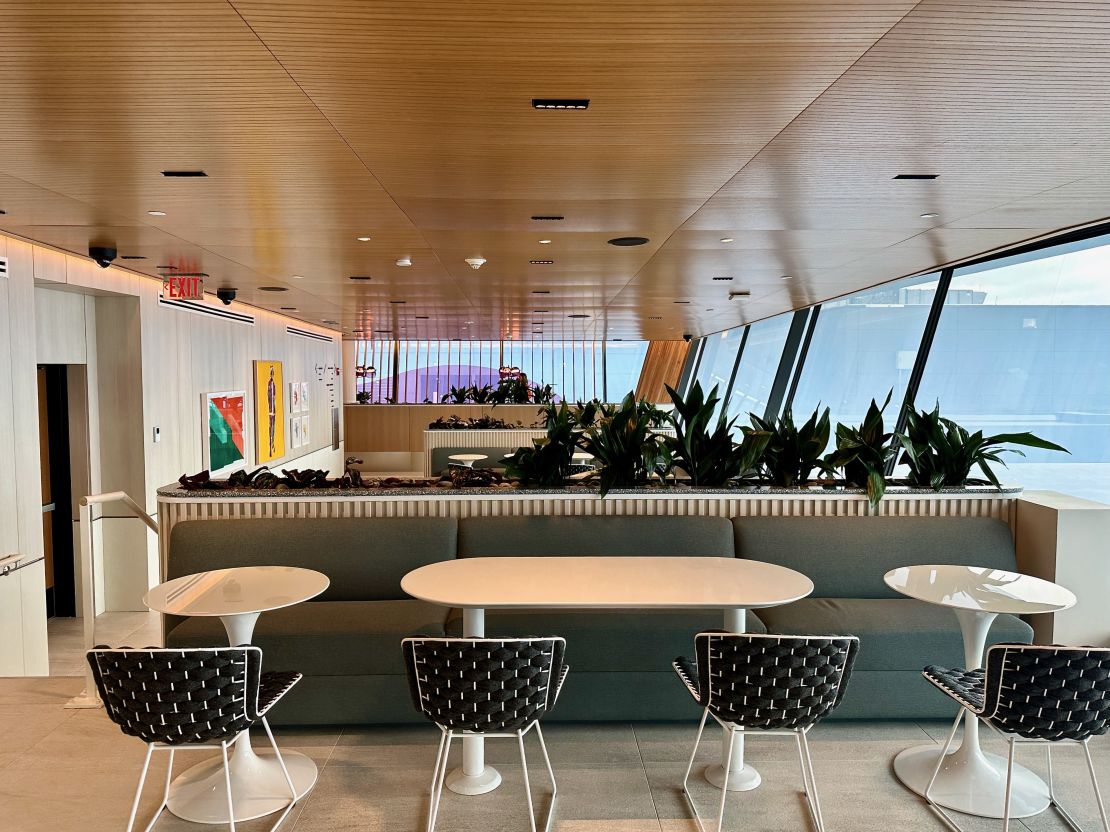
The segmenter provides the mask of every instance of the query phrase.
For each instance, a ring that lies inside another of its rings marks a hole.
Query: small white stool
[[[475,462],[488,459],[488,455],[482,454],[455,454],[448,457],[450,461],[456,462],[468,468],[473,468]]]

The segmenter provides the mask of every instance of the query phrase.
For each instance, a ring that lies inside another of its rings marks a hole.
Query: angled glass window
[[[739,347],[743,337],[744,327],[739,327],[711,335],[706,338],[699,364],[696,378],[707,397],[714,387],[718,387],[718,397],[724,400],[736,360]]]
[[[804,419],[819,405],[830,407],[830,422],[854,425],[861,422],[873,397],[881,405],[888,391],[894,391],[885,413],[887,425],[893,428],[903,401],[940,276],[934,274],[888,284],[821,305],[808,351],[802,367],[792,405],[793,414]]]
[[[754,323],[749,327],[748,337],[738,366],[727,413],[729,417],[738,416],[737,426],[749,424],[748,413],[754,413],[760,417],[764,415],[793,317],[793,313],[786,313]]]
[[[629,391],[634,391],[638,383],[646,355],[649,341],[623,341],[621,342],[610,342],[605,345],[605,386],[604,397],[611,402],[620,402]],[[599,386],[596,394],[600,397],[603,393]]]
[[[916,400],[917,408],[931,408],[938,399],[942,414],[971,430],[981,429],[987,434],[1028,431],[1065,446],[1071,455],[1025,448],[1026,457],[1008,456],[1009,470],[999,469],[1000,480],[1034,488],[1051,489],[1110,503],[1110,239],[1103,237],[968,267],[954,273]]]

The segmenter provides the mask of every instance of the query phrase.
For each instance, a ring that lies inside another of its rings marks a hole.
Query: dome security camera
[[[116,258],[118,253],[116,247],[104,246],[90,245],[88,252],[90,257],[102,268],[108,268]]]
[[[474,257],[470,258],[466,258],[465,261],[473,270],[477,270],[481,268],[482,265],[486,263],[486,259],[481,257]]]
[[[693,336],[691,335],[693,334],[685,333],[683,335],[683,340],[688,343],[692,340]]]
[[[225,305],[230,305],[235,299],[237,295],[237,289],[232,287],[219,287],[216,292],[217,297]]]

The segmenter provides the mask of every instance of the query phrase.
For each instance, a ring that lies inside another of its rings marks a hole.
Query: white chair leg
[[[432,799],[429,807],[428,832],[433,832],[437,818],[446,776],[446,771],[453,735],[453,731],[446,731],[443,738],[445,742],[441,758],[437,760],[437,774],[433,776]]]
[[[167,765],[163,796],[159,807],[150,821],[143,832],[150,832],[168,803],[168,799],[172,780],[173,765],[175,749],[171,747],[168,753],[169,760]]]
[[[725,804],[728,792],[727,785],[730,776],[733,752],[735,745],[733,742],[732,731],[735,730],[730,728],[726,733],[728,748],[726,755],[725,765],[721,790],[721,796],[718,815],[717,832],[722,832]]]
[[[962,832],[961,828],[944,809],[934,802],[931,796],[931,791],[947,757],[960,724],[966,712],[961,708],[955,719],[944,746],[939,756],[933,773],[924,792],[924,797],[929,807],[948,827],[956,832]]]
[[[136,790],[127,828],[127,832],[132,832],[137,813],[138,808],[154,748],[152,744],[148,743],[146,755]]]
[[[233,801],[228,752],[228,743],[224,740],[221,744],[221,749],[229,815],[229,826],[230,832],[235,832],[234,802]]]
[[[535,728],[543,756],[552,786],[552,793],[546,820],[544,828],[544,832],[550,832],[557,795],[557,785],[545,741],[540,724],[536,721]]]
[[[280,750],[277,745],[267,720],[263,717],[261,721],[273,750],[282,770],[285,780],[291,796],[290,802],[277,820],[271,828],[271,832],[275,832],[291,812],[298,799],[295,787]]]
[[[1013,772],[1016,750],[1016,744],[1012,737],[1009,741],[1009,747],[1007,759],[1006,784],[1005,783],[1002,832],[1009,832],[1011,805],[1011,799]]]
[[[530,788],[530,783],[527,762],[524,745],[523,732],[518,730],[517,735],[519,748],[521,759],[524,784],[526,794],[530,828],[531,832],[536,832],[536,826],[533,803]]]
[[[1100,816],[1104,832],[1110,832],[1110,823],[1100,789],[1089,747],[1089,737],[1088,740],[1084,740],[1082,744],[1085,755]]]
[[[429,793],[429,808],[425,826],[426,832],[431,832],[432,814],[432,806],[436,797],[442,759],[444,754],[444,750],[447,743],[447,731],[441,729],[441,736],[433,769],[433,776],[431,782]]]
[[[700,744],[709,713],[708,706],[704,709],[689,762],[682,783],[682,791],[688,802],[699,830],[699,832],[704,832],[704,828],[699,813],[688,788],[688,782],[692,769],[698,748]]]
[[[799,736],[799,744],[804,752],[804,767],[808,772],[808,797],[812,805],[810,810],[814,815],[815,824],[818,832],[824,832],[824,821],[818,793],[811,753],[809,748],[807,732],[803,730],[798,732]]]

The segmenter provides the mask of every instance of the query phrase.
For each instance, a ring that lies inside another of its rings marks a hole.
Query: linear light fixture
[[[532,215],[531,218],[534,221],[561,221],[566,218],[562,215]]]
[[[939,174],[897,174],[892,178],[896,180],[934,180],[938,178]]]
[[[207,173],[202,170],[164,170],[161,172],[164,177],[175,178],[192,178],[207,177]]]
[[[553,98],[531,98],[533,108],[539,110],[546,110],[550,109],[559,110],[584,110],[588,109],[591,99]]]
[[[528,262],[532,265],[549,265],[554,264],[554,260],[531,260]]]
[[[731,281],[735,278],[732,276],[714,276],[711,280],[718,281]]]

